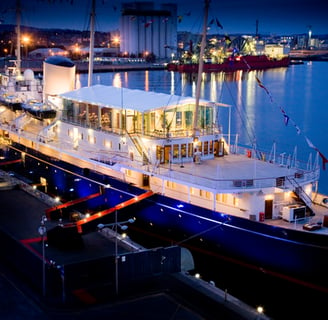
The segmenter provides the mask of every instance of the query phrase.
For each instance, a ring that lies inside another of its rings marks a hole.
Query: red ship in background
[[[284,67],[288,67],[290,63],[290,57],[286,56],[279,58],[272,58],[264,54],[260,55],[240,55],[227,58],[224,62],[220,63],[204,63],[203,72],[232,72],[238,70],[254,70],[263,69]],[[167,71],[175,71],[187,73],[193,73],[198,71],[198,63],[174,63],[167,63]]]
[[[256,36],[250,36],[247,35],[231,37],[226,35],[222,36],[213,36],[207,35],[206,42],[206,47],[203,55],[203,72],[232,72],[238,70],[253,70],[273,68],[288,67],[291,60],[289,55],[290,51],[290,46],[286,43],[280,43],[278,39],[272,39],[271,44],[266,40],[260,38],[258,34],[258,22],[257,20]],[[193,73],[198,71],[199,59],[201,55],[199,51],[199,45],[198,41],[189,40],[188,48],[184,49],[181,41],[177,50],[178,59],[174,61],[174,53],[171,60],[167,65],[167,70],[189,73]]]

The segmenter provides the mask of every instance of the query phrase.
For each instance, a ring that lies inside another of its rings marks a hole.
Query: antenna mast
[[[17,50],[16,54],[17,56],[16,69],[16,73],[18,76],[21,75],[21,40],[20,42],[21,36],[21,2],[20,0],[16,0],[16,29],[17,43],[16,41]]]
[[[89,56],[89,60],[88,79],[88,86],[91,86],[92,84],[93,69],[94,55],[94,43],[95,27],[94,29],[95,23],[95,1],[97,0],[92,0],[92,7],[90,17],[90,39]]]
[[[199,105],[200,93],[202,77],[203,67],[203,62],[204,64],[203,58],[205,50],[206,40],[207,28],[208,12],[210,1],[211,0],[205,0],[204,11],[204,17],[203,28],[201,46],[199,60],[198,76],[197,80],[196,91],[196,97],[195,110],[193,127],[194,129],[194,135],[195,137],[198,133],[198,119]]]

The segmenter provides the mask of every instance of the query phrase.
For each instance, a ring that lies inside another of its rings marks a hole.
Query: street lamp
[[[22,40],[23,44],[25,47],[26,54],[25,54],[26,56],[26,60],[28,56],[28,45],[30,41],[30,38],[27,36],[23,36]]]
[[[98,224],[98,230],[101,230],[106,227],[114,227],[115,233],[115,291],[117,296],[118,294],[118,262],[119,258],[118,253],[118,234],[117,229],[119,226],[121,230],[127,230],[128,228],[128,226],[124,224],[129,223],[134,223],[135,220],[131,218],[131,219],[125,221],[119,222],[117,220],[117,210],[115,210],[115,221],[114,223],[106,224]]]
[[[119,56],[120,42],[120,38],[117,36],[113,38],[113,43],[116,48],[117,53],[116,51],[117,58]]]
[[[45,235],[47,231],[46,228],[45,223],[47,220],[46,216],[44,214],[41,218],[40,226],[38,229],[39,234],[41,235],[42,241],[42,280],[43,296],[47,295],[46,294],[46,270],[45,249]]]

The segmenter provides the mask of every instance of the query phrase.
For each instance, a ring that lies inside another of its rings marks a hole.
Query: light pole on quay
[[[118,272],[119,274],[118,266],[118,262],[119,258],[118,253],[118,228],[119,226],[121,230],[127,230],[128,226],[124,224],[129,223],[134,223],[135,220],[131,218],[131,219],[125,221],[119,222],[117,220],[117,210],[115,210],[115,221],[114,223],[106,224],[98,224],[98,230],[101,230],[106,227],[113,227],[115,231],[115,292],[117,296],[118,294],[118,286],[119,288],[118,281]]]
[[[43,296],[47,295],[46,294],[46,268],[45,249],[45,236],[47,231],[46,228],[45,223],[47,220],[46,216],[44,214],[41,218],[40,226],[38,229],[39,234],[41,235],[42,241],[42,288]]]

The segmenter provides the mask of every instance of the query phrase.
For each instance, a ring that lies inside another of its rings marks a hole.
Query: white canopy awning
[[[102,107],[107,107],[120,109],[121,108],[139,111],[142,112],[158,109],[169,109],[174,108],[178,105],[195,104],[195,98],[191,97],[185,97],[179,96],[133,89],[122,88],[102,85],[96,85],[88,87],[84,87],[80,89],[60,94],[59,96],[63,98],[84,103],[93,104]],[[223,106],[227,107],[229,105],[222,104],[201,99],[199,102],[200,105],[209,106]]]

